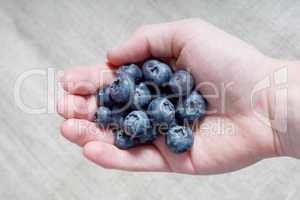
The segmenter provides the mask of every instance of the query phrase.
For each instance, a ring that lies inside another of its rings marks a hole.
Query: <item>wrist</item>
[[[288,156],[293,157],[300,158],[300,115],[297,111],[299,110],[300,106],[300,95],[299,91],[300,81],[298,77],[300,70],[300,63],[295,61],[285,61],[273,59],[270,59],[270,63],[272,75],[269,99],[270,120],[270,124],[273,131],[274,137],[274,146],[276,150],[276,154],[280,156]]]

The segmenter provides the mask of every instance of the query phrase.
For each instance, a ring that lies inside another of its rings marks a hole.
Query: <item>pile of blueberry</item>
[[[188,71],[181,69],[173,72],[170,66],[156,59],[151,59],[144,62],[142,68],[135,64],[124,65],[119,68],[116,73],[117,77],[111,85],[107,85],[101,88],[97,94],[98,108],[95,115],[95,121],[100,127],[112,129],[115,137],[115,145],[121,149],[128,149],[138,145],[151,143],[161,134],[165,136],[165,142],[169,149],[175,153],[181,153],[187,151],[193,144],[194,140],[192,131],[189,127],[192,123],[204,116],[207,108],[207,102],[194,88],[194,81],[192,76]]]

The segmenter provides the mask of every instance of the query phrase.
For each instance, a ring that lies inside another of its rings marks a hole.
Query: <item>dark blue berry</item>
[[[135,90],[135,84],[133,80],[133,79],[128,76],[120,76],[111,84],[110,89],[110,95],[114,102],[121,103],[126,103],[130,102]]]
[[[113,117],[112,116],[112,120],[110,124],[109,123],[109,127],[113,130],[117,130],[122,128],[123,126],[124,121],[124,117],[120,116],[121,115],[117,115]]]
[[[124,118],[125,118],[129,111],[128,108],[127,110],[128,105],[121,105],[116,104],[111,107],[112,118],[112,122],[110,123],[110,127],[115,130],[123,127]]]
[[[138,144],[137,140],[136,140],[129,136],[125,134],[126,133],[122,130],[120,129],[114,132],[114,134],[115,138],[114,136],[114,142],[115,146],[116,146],[120,149],[125,150],[133,147],[137,145]]]
[[[151,102],[148,107],[148,114],[155,124],[170,123],[175,120],[175,109],[172,103],[166,98],[158,97],[151,101]]]
[[[137,65],[133,64],[128,64],[130,65],[124,65],[120,67],[117,71],[117,75],[122,75],[126,74],[128,75],[137,83],[142,80],[142,75],[143,75],[141,70]]]
[[[126,117],[129,112],[128,108],[130,108],[126,105],[123,105],[115,104],[111,107],[112,115],[112,116],[121,115],[119,116]]]
[[[149,119],[146,113],[142,111],[133,111],[127,115],[124,121],[123,127],[127,135],[134,137],[138,137],[146,133],[149,128],[151,128],[150,120]]]
[[[139,110],[146,107],[149,103],[151,100],[151,95],[150,91],[146,85],[147,84],[141,83],[140,84],[136,86],[135,92],[134,94],[132,107]]]
[[[169,82],[169,86],[173,94],[176,94],[180,96],[185,96],[190,94],[194,86],[194,82],[193,78],[191,74],[185,70],[182,70],[182,69],[175,72]]]
[[[182,126],[183,122],[187,121],[189,126],[191,121],[192,122],[203,117],[207,108],[207,102],[198,92],[193,91],[194,85],[194,80],[190,73],[185,70],[179,70],[173,74],[172,70],[170,66],[158,60],[152,59],[145,61],[141,70],[138,65],[132,64],[121,66],[117,71],[117,79],[109,86],[105,86],[97,92],[97,100],[99,107],[96,112],[95,117],[95,122],[105,127],[113,129],[115,145],[121,149],[127,149],[142,144],[150,144],[157,139],[160,133],[164,135],[167,146],[175,153],[181,153],[187,151],[193,144],[193,137],[191,129],[186,127]],[[147,113],[142,110],[147,109]]]
[[[152,143],[158,136],[158,132],[155,130],[157,129],[151,128],[147,130],[144,134],[140,135],[138,139],[141,144],[150,143]]]
[[[188,97],[184,99],[181,103],[179,102],[176,109],[176,116],[179,120],[183,121],[192,122],[201,118],[204,116],[207,108],[207,103],[203,97],[196,91],[193,91]]]
[[[153,82],[159,86],[161,86],[168,82],[171,79],[172,75],[172,71],[170,67],[170,66],[157,60],[152,59],[145,62],[142,69],[145,80],[148,81]]]
[[[97,99],[98,105],[103,106],[110,107],[113,103],[110,97],[110,86],[107,85],[103,87],[97,92]]]
[[[124,117],[123,117],[120,115],[116,115],[112,117],[112,120],[110,124],[109,125],[110,128],[114,130],[117,130],[122,128],[123,126],[124,121]]]
[[[180,126],[175,126],[170,129],[169,130],[165,136],[165,141],[170,150],[174,152],[175,153],[181,153],[185,152],[190,148],[192,147],[194,140],[194,138],[191,129],[186,127]]]
[[[95,114],[95,122],[104,127],[107,127],[112,120],[111,110],[109,108],[101,106],[101,107],[98,108]]]

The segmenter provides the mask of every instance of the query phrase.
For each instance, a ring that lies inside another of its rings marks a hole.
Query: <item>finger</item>
[[[86,95],[94,94],[100,86],[111,83],[114,77],[112,69],[109,66],[105,65],[95,65],[91,66],[86,66],[78,67],[74,69],[69,69],[60,73],[60,80],[64,89],[65,90],[71,94]]]
[[[129,150],[124,151],[119,149],[113,145],[104,142],[98,141],[96,142],[91,142],[87,143],[84,147],[84,154],[88,159],[101,166],[105,168],[126,170],[131,171],[169,171],[168,165],[161,156],[159,152],[151,145],[133,148]]]
[[[119,65],[129,63],[133,63],[145,60],[146,58],[153,57],[157,57],[161,58],[168,57],[175,57],[179,50],[173,43],[174,42],[173,38],[176,31],[176,23],[165,23],[163,24],[149,25],[139,28],[128,41],[115,48],[108,50],[107,57],[108,61],[114,65]]]
[[[96,98],[94,95],[85,97],[67,94],[59,101],[57,108],[58,113],[63,117],[66,119],[74,118],[81,119],[86,119],[91,121],[94,119],[94,115],[97,108]]]
[[[105,130],[101,129],[94,123],[86,120],[78,119],[71,119],[64,121],[61,126],[61,132],[63,136],[71,142],[77,144],[81,146],[83,146],[89,142],[94,141],[101,141],[105,143],[112,144],[113,144],[113,135],[110,130]]]

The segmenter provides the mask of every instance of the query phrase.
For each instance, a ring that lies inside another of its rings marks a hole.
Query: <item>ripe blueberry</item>
[[[182,70],[182,69],[175,72],[169,82],[169,86],[172,92],[180,96],[184,96],[189,95],[194,86],[194,82],[193,78],[191,74],[185,70]]]
[[[114,104],[111,109],[112,113],[112,116],[119,115],[123,117],[127,117],[126,116],[129,112],[128,107],[125,105]]]
[[[175,109],[172,103],[166,98],[158,97],[151,101],[151,102],[148,107],[148,114],[153,121],[153,123],[161,124],[162,123],[171,123],[175,118]]]
[[[194,139],[191,129],[186,127],[180,126],[174,126],[169,130],[165,136],[165,141],[170,150],[174,152],[175,153],[182,153],[187,151],[193,145]]]
[[[134,111],[130,113],[129,113],[126,117],[123,124],[124,131],[125,131],[127,135],[134,137],[138,137],[146,133],[147,131],[147,129],[151,128],[150,121],[146,113],[142,111]]]
[[[207,103],[203,97],[196,91],[193,91],[188,97],[183,100],[183,102],[178,104],[176,110],[176,116],[179,120],[183,121],[187,120],[189,123],[201,118],[204,116],[207,108]]]
[[[123,106],[117,105],[113,105],[111,109],[112,117],[112,119],[110,124],[110,128],[114,129],[114,130],[122,128],[123,126],[124,117],[126,116],[127,112]]]
[[[101,106],[101,107],[98,108],[95,114],[95,122],[104,127],[107,127],[112,120],[111,110],[109,108]]]
[[[121,149],[128,149],[138,145],[151,143],[156,140],[160,133],[164,135],[166,144],[170,150],[176,153],[181,153],[187,151],[193,144],[194,139],[190,128],[182,126],[186,120],[188,124],[204,116],[207,106],[207,102],[197,91],[193,91],[194,85],[194,81],[192,76],[187,70],[179,70],[173,74],[172,70],[170,66],[158,60],[151,59],[143,63],[142,69],[138,66],[134,64],[125,65],[120,67],[117,71],[117,79],[109,86],[105,86],[97,92],[98,108],[95,115],[95,122],[105,127],[111,128],[114,134],[114,142],[117,147]],[[147,114],[144,110],[147,109]]]
[[[150,91],[146,85],[147,84],[141,83],[140,84],[136,86],[135,92],[134,94],[132,107],[135,109],[141,109],[147,106],[148,106],[149,103],[151,99],[151,95]]]
[[[97,92],[97,99],[98,105],[103,106],[110,107],[112,104],[113,103],[110,97],[110,87],[107,85],[106,85]]]
[[[131,137],[125,134],[126,133],[122,130],[120,129],[114,132],[114,142],[115,146],[116,146],[120,149],[125,150],[135,146],[136,144],[137,146],[137,141]]]
[[[112,116],[112,121],[110,122],[109,127],[113,130],[117,130],[122,128],[123,126],[124,121],[124,117],[120,116],[121,115],[117,115],[113,117]]]
[[[116,73],[118,74],[116,75],[121,75],[125,74],[129,75],[137,84],[142,78],[142,74],[143,75],[141,70],[137,65],[133,64],[128,64],[130,65],[124,65],[119,68]]]
[[[159,86],[161,86],[168,82],[172,76],[172,71],[169,65],[168,65],[157,60],[152,59],[145,62],[142,69],[145,80],[153,82]]]
[[[141,144],[147,143],[151,143],[152,142],[158,137],[158,134],[156,130],[157,129],[151,128],[147,130],[144,134],[140,135],[138,139]]]
[[[110,89],[110,95],[113,100],[118,103],[125,103],[130,102],[131,99],[135,89],[135,84],[133,80],[133,79],[126,75],[127,76],[120,75],[122,76],[118,76],[116,80],[111,84]]]

